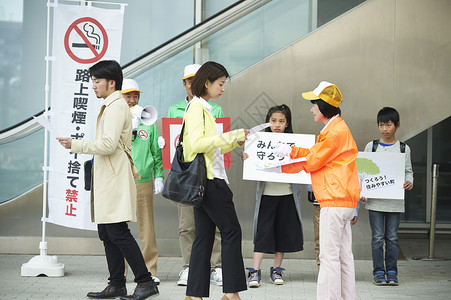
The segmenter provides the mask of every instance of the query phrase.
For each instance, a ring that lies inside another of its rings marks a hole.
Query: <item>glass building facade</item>
[[[364,1],[354,0],[339,1],[329,0],[275,0],[262,2],[261,7],[242,18],[196,43],[201,43],[202,60],[217,60],[226,66],[232,76],[239,73],[306,35]],[[45,0],[20,0],[16,1],[1,1],[0,6],[0,120],[0,131],[4,130],[43,110],[44,102],[47,6]],[[196,22],[196,3],[202,5],[200,18],[204,20],[241,1],[185,0],[155,1],[139,0],[120,1],[109,0],[109,2],[122,2],[128,4],[125,11],[121,57],[120,64],[125,65],[194,26]],[[406,194],[406,212],[403,216],[404,223],[424,223],[429,221],[431,179],[430,168],[433,163],[440,164],[440,175],[438,192],[437,219],[439,223],[450,223],[451,207],[449,196],[451,192],[451,136],[447,131],[451,123],[451,119],[447,118],[425,131],[406,141],[412,149],[412,160],[415,176],[414,191]],[[42,183],[43,129],[22,139],[0,145],[0,203],[16,197]],[[181,76],[184,65],[196,62],[195,43],[161,63],[135,77],[140,84],[141,89],[146,91],[141,105],[153,105],[159,110],[159,116],[165,115],[170,105],[183,99],[186,94],[181,87]],[[59,2],[76,5],[72,2]]]

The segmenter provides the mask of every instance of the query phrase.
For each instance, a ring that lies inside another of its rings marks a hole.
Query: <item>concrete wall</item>
[[[360,150],[369,141],[379,136],[376,124],[376,113],[384,106],[394,106],[401,113],[401,127],[396,135],[399,139],[406,140],[451,115],[451,103],[447,93],[451,84],[451,18],[451,0],[424,1],[420,0],[370,0],[290,46],[237,75],[227,84],[225,93],[218,101],[222,106],[226,115],[232,117],[232,128],[249,128],[264,121],[268,108],[274,105],[285,103],[292,108],[294,131],[300,133],[317,134],[324,125],[314,123],[310,111],[310,103],[302,99],[300,93],[315,88],[322,79],[338,84],[343,94],[342,115],[348,124]],[[37,189],[18,199],[0,206],[0,253],[37,253],[41,232],[42,190]],[[252,254],[252,221],[255,199],[255,182],[242,181],[242,163],[239,150],[233,150],[232,155],[232,169],[227,170],[236,208],[243,232],[243,254],[249,258]],[[49,244],[49,254],[68,254],[72,253],[103,254],[103,248],[95,233],[46,224]],[[176,205],[158,195],[154,198],[156,230],[160,254],[164,256],[180,255],[178,239],[178,223]],[[355,258],[370,258],[370,234],[366,209],[361,209],[358,223],[353,228]],[[304,201],[302,208],[305,242],[304,251],[287,257],[313,258],[313,244],[312,207],[308,201]],[[130,224],[136,237],[136,224]]]

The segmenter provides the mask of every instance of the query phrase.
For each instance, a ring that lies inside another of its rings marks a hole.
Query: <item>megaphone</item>
[[[136,105],[131,108],[130,108],[132,116],[140,118],[144,125],[151,125],[155,123],[157,119],[158,115],[156,108],[150,105],[144,107],[138,106],[140,105]]]

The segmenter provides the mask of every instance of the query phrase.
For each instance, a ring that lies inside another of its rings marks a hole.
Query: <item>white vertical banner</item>
[[[54,8],[52,57],[48,58],[52,60],[51,101],[51,110],[50,121],[62,137],[93,140],[95,136],[96,121],[102,99],[98,99],[92,91],[88,68],[101,60],[114,60],[119,61],[120,55],[123,23],[124,5],[119,9],[103,9],[89,6],[69,5],[57,4]],[[77,154],[65,149],[52,136],[50,143],[48,198],[48,217],[46,221],[67,227],[91,230],[96,230],[95,224],[91,222],[90,192],[84,190],[84,162],[92,158],[92,155]]]

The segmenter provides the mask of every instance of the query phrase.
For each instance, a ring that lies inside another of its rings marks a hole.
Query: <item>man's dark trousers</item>
[[[139,283],[146,282],[152,280],[151,275],[146,266],[140,249],[136,241],[130,232],[130,231],[126,222],[119,222],[121,223],[98,224],[98,234],[100,239],[104,244],[105,252],[110,276],[109,279],[109,285],[116,287],[125,287],[125,282],[124,271],[125,267],[124,258],[127,260],[135,276],[134,282]]]

